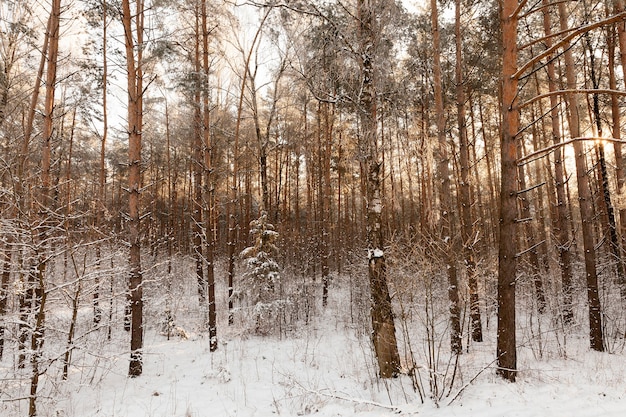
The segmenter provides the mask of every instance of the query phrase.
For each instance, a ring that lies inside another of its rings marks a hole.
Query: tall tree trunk
[[[513,76],[517,69],[517,29],[518,19],[516,12],[518,5],[517,0],[503,0],[501,14],[503,48],[502,120],[501,159],[500,219],[499,237],[498,294],[497,368],[497,374],[511,382],[515,382],[517,371],[516,342],[516,293],[516,270],[517,234],[516,222],[517,210],[517,134],[519,127],[518,88],[518,80]]]
[[[593,219],[592,198],[586,166],[584,149],[580,140],[574,142],[574,147],[580,211],[582,223],[583,244],[589,313],[590,339],[591,348],[598,351],[604,351],[601,306],[598,291],[598,280],[596,268],[596,260],[593,231]],[[576,94],[568,93],[565,98],[569,106],[569,127],[572,138],[580,138],[580,119],[578,98]],[[577,89],[576,83],[575,64],[569,41],[565,41],[563,45],[565,60],[567,84],[568,91]],[[558,7],[561,32],[569,30],[567,19],[568,15],[565,3],[559,3]]]
[[[554,236],[559,257],[559,264],[561,272],[561,291],[563,299],[562,308],[563,321],[567,324],[571,323],[573,319],[572,300],[572,266],[571,242],[568,223],[569,213],[568,209],[567,192],[565,185],[566,179],[564,170],[563,151],[560,147],[556,147],[553,153],[554,157],[554,180],[556,191],[556,204],[553,222]],[[552,141],[555,146],[561,144],[561,118],[559,108],[559,101],[557,95],[550,95],[550,102],[551,109],[550,113],[552,132]],[[549,6],[549,0],[543,0],[543,16],[544,30],[546,37],[546,48],[550,48],[553,44],[551,36],[552,32]],[[548,81],[548,89],[551,93],[558,89],[554,59],[548,59],[547,67]]]
[[[449,164],[448,148],[446,138],[444,106],[443,100],[442,73],[440,58],[440,40],[438,20],[437,0],[431,0],[431,24],[433,36],[433,71],[435,108],[437,127],[438,144],[437,161],[437,171],[440,186],[439,190],[441,223],[442,252],[445,260],[448,278],[448,289],[450,317],[450,339],[451,351],[459,355],[462,351],[460,314],[457,270],[455,254],[456,240],[454,226],[453,208]]]
[[[38,71],[35,82],[27,115],[24,135],[21,143],[17,169],[17,174],[15,184],[15,205],[13,210],[14,218],[22,217],[29,212],[28,192],[29,188],[26,182],[27,178],[31,136],[34,128],[34,122],[39,98],[39,94],[49,51],[49,44],[55,24],[54,13],[52,9],[47,23]],[[34,281],[29,277],[26,290],[21,293],[19,297],[19,306],[21,321],[19,328],[19,340],[18,344],[20,352],[18,359],[18,367],[23,368],[25,363],[26,357],[27,326],[26,321],[32,306],[32,296]],[[7,269],[2,273],[7,275],[7,281],[11,270]],[[20,252],[20,262],[23,262],[23,256]],[[10,244],[13,238],[9,235],[8,238]]]
[[[106,153],[106,144],[108,137],[108,96],[108,60],[107,56],[108,38],[107,28],[108,7],[106,0],[102,0],[103,16],[103,48],[102,52],[103,64],[102,84],[103,130],[100,146],[99,176],[98,187],[98,197],[96,213],[96,227],[102,226],[105,217],[106,167],[105,161]],[[100,323],[102,315],[102,310],[99,305],[100,291],[100,278],[97,273],[94,280],[95,288],[92,299],[93,311],[93,321],[95,326]],[[99,268],[101,264],[101,244],[96,244],[96,263]]]
[[[194,94],[194,129],[192,149],[193,155],[192,165],[193,175],[193,200],[192,204],[193,240],[193,253],[195,261],[195,271],[196,275],[199,306],[203,316],[202,320],[206,322],[206,303],[207,283],[204,273],[203,236],[203,204],[202,200],[203,164],[203,160],[202,156],[203,150],[203,130],[201,79],[201,40],[200,5],[196,3],[195,27],[196,31],[194,64],[196,77],[196,82]]]
[[[214,249],[215,245],[213,219],[214,197],[213,171],[212,160],[212,143],[210,130],[209,69],[209,30],[207,22],[207,0],[201,0],[201,10],[203,65],[203,86],[202,90],[203,96],[203,140],[204,178],[203,205],[204,235],[206,259],[206,275],[208,310],[208,325],[210,341],[210,352],[216,351],[218,346],[217,337],[215,287],[214,263]]]
[[[613,142],[613,146],[615,158],[617,182],[617,191],[619,196],[624,190],[624,185],[626,182],[626,174],[624,164],[625,162],[622,153],[622,145],[618,142],[621,139],[621,119],[618,96],[611,93],[612,136],[617,141]],[[617,90],[617,84],[615,70],[615,40],[616,31],[614,27],[610,27],[607,37],[609,72],[609,88],[612,90]],[[623,242],[626,232],[626,209],[622,208],[618,211],[620,222],[620,233],[621,237],[620,244],[620,256],[619,261],[622,265],[622,270],[624,269],[623,250]],[[619,282],[622,300],[626,300],[626,277],[622,276]]]
[[[333,123],[329,103],[321,103],[322,108],[323,144],[319,150],[322,162],[319,167],[322,179],[319,191],[322,197],[320,206],[318,208],[321,213],[321,240],[322,244],[321,259],[322,298],[323,306],[327,305],[328,294],[330,281],[330,264],[331,246],[330,239],[332,216],[330,209],[331,196],[330,167],[331,149],[333,129]]]
[[[614,259],[618,283],[625,282],[625,274],[621,251],[621,246],[618,238],[616,220],[609,187],[608,173],[603,141],[596,141],[596,148],[598,156],[598,165],[599,187],[604,204],[603,208],[606,212],[606,219],[608,223],[608,229],[610,252]],[[599,76],[596,72],[595,57],[595,49],[592,44],[588,33],[585,33],[585,39],[589,54],[589,60],[590,76],[592,84],[594,90],[598,90],[600,82]],[[597,137],[603,137],[602,124],[599,103],[599,93],[594,93],[592,97],[593,108],[592,108]],[[616,98],[612,93],[612,101]],[[610,64],[613,59],[609,59]]]
[[[131,314],[131,332],[129,376],[136,377],[142,375],[143,361],[142,355],[143,341],[143,294],[141,260],[140,254],[141,248],[140,200],[142,184],[141,159],[143,105],[143,80],[142,59],[143,36],[143,0],[137,0],[135,13],[131,15],[130,0],[122,0],[122,19],[124,31],[127,73],[129,147],[128,151],[129,161],[128,188],[129,195],[128,200],[129,215],[128,226],[128,234],[130,245],[129,265],[130,269],[129,283]],[[136,44],[133,33],[133,15],[135,20]],[[138,48],[135,57],[135,48],[137,44],[142,46]]]
[[[625,162],[622,153],[622,148],[620,142],[614,142],[614,149],[617,167],[618,189],[619,195],[623,196],[626,192],[626,171]],[[620,52],[619,55],[623,76],[626,77],[626,22],[619,22],[616,26],[617,33]],[[621,126],[619,112],[619,108],[615,108],[618,100],[617,95],[611,95],[612,100],[613,128],[613,137],[617,139],[621,139]],[[619,209],[620,225],[620,233],[622,240],[622,245],[626,237],[626,208]],[[614,9],[616,13],[624,11],[624,0],[614,0]],[[623,281],[619,283],[622,299],[626,302],[626,276]],[[614,83],[610,88],[616,89],[615,75],[612,76]],[[609,53],[609,60],[614,59],[613,53]],[[611,69],[614,71],[614,66],[609,64]]]
[[[50,13],[49,37],[46,74],[46,91],[44,103],[43,139],[41,167],[41,191],[39,204],[41,205],[43,218],[39,219],[42,226],[38,234],[38,241],[36,245],[37,266],[35,272],[28,272],[34,278],[29,284],[35,286],[33,305],[35,312],[35,322],[31,337],[31,373],[29,407],[29,416],[35,416],[37,412],[36,401],[39,382],[42,351],[44,342],[46,298],[47,294],[45,285],[47,262],[46,246],[49,244],[52,206],[51,201],[51,150],[54,131],[54,106],[57,71],[58,51],[60,32],[61,0],[53,0]]]
[[[255,45],[261,33],[264,23],[267,19],[272,8],[268,7],[265,12],[255,34],[251,47],[245,59],[245,65],[240,86],[240,94],[238,102],[236,123],[234,135],[233,158],[232,167],[233,165],[233,179],[230,191],[229,213],[228,220],[229,224],[228,229],[228,258],[229,260],[227,273],[228,291],[229,325],[234,324],[234,306],[233,302],[234,290],[234,277],[239,224],[239,215],[241,212],[239,198],[239,152],[240,130],[243,111],[243,105],[249,70],[248,70],[255,47]]]
[[[471,207],[472,203],[471,196],[470,155],[468,135],[466,122],[465,89],[463,77],[463,67],[461,25],[461,0],[455,0],[455,30],[456,64],[455,70],[457,103],[457,119],[460,143],[460,159],[461,181],[459,189],[459,196],[461,209],[462,227],[462,239],[465,265],[469,290],[471,336],[473,341],[482,342],[483,336],[478,291],[478,281],[476,275],[476,267],[474,257],[474,233]]]
[[[373,0],[359,0],[357,14],[359,24],[358,33],[360,43],[362,88],[359,106],[360,119],[362,131],[358,141],[360,162],[365,177],[365,196],[366,210],[365,214],[366,238],[368,253],[368,269],[372,304],[371,315],[373,328],[372,337],[381,378],[389,378],[398,374],[400,367],[400,362],[395,332],[394,318],[386,275],[386,268],[384,252],[383,211],[384,207],[381,192],[381,165],[377,153],[377,130],[375,76],[374,62],[376,45],[375,40],[376,33],[374,26],[376,18],[373,14]]]

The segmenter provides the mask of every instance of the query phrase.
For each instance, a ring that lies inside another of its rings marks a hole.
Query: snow
[[[495,348],[495,316],[490,318],[491,327],[485,329],[485,342],[472,344],[460,358],[460,366],[452,391],[447,387],[439,400],[431,398],[428,386],[426,347],[415,325],[412,341],[425,395],[424,403],[413,389],[410,377],[406,375],[390,380],[376,379],[375,364],[366,326],[369,322],[366,303],[351,305],[347,300],[364,295],[349,293],[347,280],[333,280],[328,309],[317,308],[311,321],[274,335],[261,337],[245,332],[239,317],[234,326],[227,327],[224,311],[220,312],[218,333],[219,347],[216,352],[209,352],[210,340],[199,328],[201,313],[191,306],[196,298],[192,287],[176,313],[176,324],[188,338],[173,336],[169,341],[159,331],[156,300],[147,306],[143,376],[128,379],[128,334],[115,327],[111,343],[106,341],[105,331],[85,332],[90,316],[89,306],[81,310],[83,336],[74,352],[68,381],[61,381],[54,361],[43,376],[39,402],[39,416],[88,417],[226,417],[303,416],[334,417],[347,416],[368,417],[415,416],[451,417],[460,416],[490,417],[599,416],[623,416],[626,411],[626,365],[621,338],[614,339],[613,353],[590,352],[583,326],[571,334],[560,350],[555,347],[556,334],[545,325],[541,349],[528,331],[526,317],[520,317],[518,363],[520,371],[517,383],[504,382],[496,376],[493,367]],[[0,364],[0,416],[7,417],[27,416],[27,402],[10,400],[26,395],[29,372],[15,369],[15,354],[6,354]],[[53,350],[64,343],[64,334],[49,330],[47,348]],[[60,309],[50,316],[51,326],[59,329],[68,312]],[[446,341],[440,343],[439,354],[446,362],[449,358]],[[399,336],[403,364],[408,363],[403,336]],[[448,372],[440,365],[438,373]]]
[[[392,406],[383,383],[372,379],[368,346],[346,329],[340,332],[312,328],[299,336],[281,340],[262,338],[237,338],[221,344],[217,352],[209,354],[209,340],[198,336],[191,340],[167,340],[154,333],[149,333],[144,376],[132,380],[125,376],[127,364],[125,354],[115,358],[111,368],[98,384],[74,387],[63,394],[67,397],[56,404],[56,410],[63,409],[66,416],[257,416],[299,416],[311,414],[322,417],[349,416],[447,416],[522,417],[554,415],[571,416],[623,416],[626,409],[624,357],[584,352],[575,360],[559,361],[551,366],[546,362],[527,364],[546,368],[524,371],[516,384],[500,382],[489,369],[483,378],[468,386],[459,398],[449,405],[450,398],[445,398],[438,409],[431,401],[421,404],[405,376],[388,382],[389,389],[398,402]]]

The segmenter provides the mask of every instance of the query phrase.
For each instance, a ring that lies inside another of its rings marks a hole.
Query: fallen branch
[[[348,397],[337,393],[331,389],[327,388],[320,390],[312,390],[304,386],[297,381],[293,381],[303,390],[308,393],[349,402],[361,404],[369,405],[389,410],[395,413],[401,412],[401,407],[392,405],[385,404],[369,400]]]
[[[460,389],[447,405],[449,406],[458,398],[459,398],[463,391],[477,379],[486,369],[490,368],[492,364],[498,360],[498,357],[497,357],[484,367],[472,378],[462,387]]]

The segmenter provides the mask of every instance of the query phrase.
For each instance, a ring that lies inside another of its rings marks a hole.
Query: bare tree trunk
[[[387,282],[384,252],[383,211],[384,207],[381,192],[381,165],[377,153],[377,132],[375,74],[374,64],[375,52],[375,32],[372,0],[359,0],[358,5],[357,18],[359,23],[358,32],[360,42],[362,89],[359,106],[360,118],[362,131],[358,143],[362,170],[366,176],[365,180],[366,226],[366,239],[368,251],[368,268],[372,303],[371,314],[373,328],[372,338],[378,362],[380,377],[389,378],[399,374],[400,363],[395,332],[395,324]]]
[[[29,277],[30,284],[34,286],[33,308],[35,309],[35,323],[31,337],[31,373],[29,407],[29,416],[35,416],[37,412],[36,402],[40,373],[40,364],[44,342],[46,299],[47,295],[45,283],[47,263],[46,246],[50,237],[50,226],[52,205],[50,200],[51,184],[50,174],[51,164],[51,150],[53,135],[55,89],[57,74],[58,49],[60,33],[61,0],[53,0],[51,5],[49,30],[48,37],[49,37],[46,74],[46,93],[44,103],[43,139],[41,167],[41,194],[39,203],[42,208],[43,218],[40,219],[42,226],[38,232],[35,254],[37,258],[37,265],[34,271],[29,272]]]
[[[593,231],[593,219],[592,198],[587,171],[583,146],[581,141],[574,141],[574,147],[580,211],[582,222],[583,243],[589,311],[590,341],[591,348],[598,351],[604,351],[601,306],[598,291],[598,281],[595,261],[596,260]],[[565,97],[569,107],[569,127],[572,138],[580,138],[580,119],[578,98],[576,94],[568,93]],[[577,88],[576,83],[575,64],[569,41],[565,41],[563,45],[565,60],[567,84],[568,90],[573,90]],[[567,19],[568,15],[565,3],[558,3],[561,32],[569,30]]]
[[[517,212],[517,133],[519,128],[518,87],[518,79],[513,77],[517,69],[517,19],[516,11],[518,4],[517,0],[503,0],[501,15],[503,50],[502,122],[501,155],[500,223],[499,236],[498,297],[497,374],[511,382],[515,382],[517,371],[516,342],[516,296],[516,270],[517,234],[516,222]]]
[[[554,179],[557,199],[553,224],[557,249],[559,256],[559,264],[561,271],[561,291],[563,299],[562,314],[564,323],[570,324],[573,318],[572,303],[572,290],[571,243],[567,219],[569,215],[567,197],[567,192],[565,186],[566,177],[564,172],[563,157],[563,150],[558,146],[554,151]],[[550,102],[551,109],[550,113],[552,130],[552,141],[555,146],[561,143],[561,131],[560,126],[561,120],[557,95],[550,95]],[[548,8],[549,0],[543,0],[543,16],[544,30],[546,37],[546,47],[550,48],[553,44],[551,35],[552,31],[550,13]],[[547,64],[548,84],[548,90],[552,92],[558,89],[554,59],[549,59]]]
[[[207,20],[207,0],[202,0],[201,5],[202,22],[203,78],[203,136],[204,181],[203,202],[204,237],[206,248],[206,275],[208,310],[208,324],[210,343],[210,351],[214,352],[218,348],[216,314],[214,260],[214,246],[215,248],[213,215],[214,203],[214,191],[212,157],[212,142],[210,132],[209,70],[209,47],[208,43],[209,31]]]
[[[604,144],[601,140],[596,143],[596,148],[598,156],[598,164],[599,188],[602,195],[608,228],[609,242],[610,251],[614,259],[617,276],[617,282],[622,283],[626,281],[625,276],[624,265],[622,260],[621,247],[618,236],[615,215],[610,192],[608,174],[604,148]],[[595,49],[591,43],[588,33],[585,33],[585,39],[589,54],[589,60],[590,76],[593,88],[598,91],[599,87],[599,76],[596,72],[595,57]],[[593,117],[595,124],[597,137],[603,137],[602,124],[599,103],[599,93],[594,93],[592,97],[593,109]],[[621,295],[624,295],[624,290],[620,284]],[[612,94],[612,100],[616,100],[615,94]],[[609,59],[610,64],[613,59]]]
[[[473,341],[482,342],[483,338],[480,308],[478,292],[478,281],[476,275],[474,255],[474,233],[471,207],[472,203],[471,196],[470,153],[466,121],[465,98],[465,89],[463,77],[463,65],[461,34],[461,0],[455,0],[455,34],[456,56],[456,70],[457,116],[460,144],[461,183],[459,189],[459,196],[461,208],[462,224],[462,239],[466,272],[469,290],[471,334]]]
[[[249,70],[248,70],[254,50],[264,24],[273,8],[268,7],[265,12],[257,29],[249,51],[245,59],[245,66],[240,87],[240,93],[237,110],[237,115],[234,136],[233,159],[233,181],[230,190],[230,200],[229,204],[230,212],[228,217],[229,219],[228,257],[229,261],[227,275],[228,286],[229,320],[229,325],[234,324],[234,317],[233,312],[234,306],[233,302],[234,288],[234,276],[236,257],[237,240],[239,225],[239,221],[240,205],[238,200],[240,196],[238,175],[239,173],[239,151],[240,131],[243,109],[243,105]]]
[[[196,4],[195,19],[195,28],[196,32],[194,52],[195,51],[194,63],[196,78],[196,82],[194,94],[194,123],[192,168],[193,172],[193,201],[192,205],[193,239],[193,253],[195,261],[195,270],[197,283],[198,299],[200,310],[203,316],[202,319],[205,323],[207,320],[206,314],[207,292],[207,281],[204,274],[203,238],[204,234],[203,215],[203,140],[202,89],[203,84],[201,80],[202,69],[201,62],[201,15],[200,4]]]
[[[618,189],[618,194],[622,196],[626,193],[626,168],[624,165],[624,159],[622,153],[622,148],[620,142],[614,142],[614,149],[617,167]],[[623,75],[626,76],[626,22],[621,22],[616,25],[620,54],[619,55]],[[612,101],[613,137],[617,139],[621,139],[621,125],[619,111],[615,107],[618,103],[618,98],[614,93],[611,97]],[[626,208],[619,209],[620,227],[620,233],[623,245],[626,235]],[[614,8],[615,12],[621,12],[625,9],[623,0],[614,0]],[[620,282],[620,289],[622,300],[626,301],[626,276],[624,281]],[[610,88],[616,89],[615,75],[613,74],[612,79],[613,83]],[[614,54],[609,52],[609,62],[614,59]],[[609,64],[611,69],[614,74],[614,65]],[[611,48],[611,43],[608,47]]]
[[[487,173],[489,192],[489,230],[492,232],[488,234],[489,241],[494,242],[494,247],[497,243],[497,236],[499,232],[497,212],[498,208],[496,183],[498,179],[494,174],[494,165],[492,159],[492,153],[491,149],[493,148],[492,139],[488,129],[487,122],[484,116],[484,110],[481,97],[479,94],[478,99],[479,116],[485,151],[485,159],[487,167]]]
[[[41,374],[40,369],[43,347],[45,340],[44,335],[45,313],[47,294],[45,287],[45,279],[44,270],[38,271],[38,288],[35,296],[37,299],[35,304],[38,308],[35,315],[36,320],[31,339],[31,374],[29,404],[29,417],[37,416],[37,408],[36,404],[39,379]]]
[[[615,28],[611,27],[607,37],[609,72],[609,88],[612,90],[617,90],[617,84],[615,70],[615,37],[616,33]],[[626,175],[621,143],[616,140],[613,144],[616,165],[617,187],[618,197],[624,190],[624,185],[626,182]],[[618,96],[611,93],[612,137],[618,140],[621,140],[621,119]],[[622,270],[624,269],[623,250],[623,241],[626,230],[626,209],[623,208],[618,211],[620,222],[620,228],[621,240],[617,241],[620,243],[620,256],[619,261],[622,265]],[[619,282],[622,300],[626,300],[626,277],[622,276]]]
[[[2,253],[1,254],[2,258],[0,262],[2,266],[0,286],[0,318],[6,317],[9,292],[9,283],[11,268],[11,254],[8,247],[3,245],[1,249]],[[0,360],[2,359],[4,350],[5,334],[6,328],[4,322],[4,318],[0,323]]]
[[[536,230],[532,227],[531,220],[532,215],[531,204],[527,196],[528,191],[519,194],[518,199],[520,202],[520,216],[524,221],[524,242],[526,246],[525,252],[528,251],[530,269],[529,273],[534,286],[538,312],[541,314],[545,313],[546,302],[541,275],[541,267],[539,261],[537,246],[544,243],[534,240],[537,235]],[[526,179],[526,173],[524,165],[520,163],[518,175],[519,190],[526,190],[527,186]],[[525,152],[522,140],[517,140],[518,152],[518,157],[523,157]]]
[[[441,229],[441,243],[442,253],[445,259],[448,278],[448,293],[450,304],[450,339],[451,351],[459,355],[462,351],[460,313],[457,270],[455,254],[456,240],[454,226],[453,208],[449,167],[449,160],[446,137],[442,82],[442,73],[440,59],[440,41],[437,4],[437,0],[431,0],[431,24],[433,36],[433,65],[434,93],[438,140],[437,169],[440,187],[439,191],[440,201]]]
[[[131,337],[129,373],[130,378],[142,375],[143,361],[142,355],[143,341],[143,294],[141,260],[140,254],[141,248],[140,199],[142,185],[141,158],[143,106],[143,81],[142,58],[143,36],[143,0],[137,0],[135,14],[131,14],[129,0],[122,0],[122,19],[124,30],[127,72],[129,150],[128,149],[129,161],[128,190],[129,194],[128,206],[129,210],[128,233],[130,244],[130,255],[129,259],[130,273],[129,283],[131,312]],[[133,35],[133,15],[135,20],[136,44]],[[135,57],[135,45],[142,45],[138,50]]]
[[[103,16],[103,57],[102,91],[103,121],[103,131],[100,146],[99,176],[98,187],[98,196],[96,212],[96,227],[102,226],[105,217],[106,167],[105,163],[106,149],[106,144],[108,137],[108,108],[107,103],[108,88],[107,84],[108,80],[108,57],[107,59],[108,36],[107,32],[108,24],[107,20],[108,14],[108,6],[106,0],[102,0]],[[94,280],[95,288],[92,300],[94,325],[98,325],[102,317],[102,310],[100,307],[100,278],[97,273]],[[96,244],[96,264],[100,267],[101,263],[102,251],[101,244]]]

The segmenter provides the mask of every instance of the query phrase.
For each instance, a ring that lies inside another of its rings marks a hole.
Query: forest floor
[[[89,307],[81,309],[85,328],[73,356],[68,381],[62,381],[53,360],[42,377],[38,402],[39,416],[63,417],[182,417],[313,416],[328,417],[351,416],[436,416],[520,417],[541,416],[626,416],[626,363],[622,339],[612,353],[590,352],[585,336],[551,337],[550,332],[531,338],[522,330],[518,355],[519,373],[517,383],[507,383],[496,377],[493,367],[495,348],[495,319],[491,317],[491,327],[485,329],[485,342],[472,344],[460,357],[452,388],[453,366],[443,331],[435,341],[437,363],[436,377],[428,378],[428,340],[417,336],[411,341],[414,360],[419,365],[415,380],[405,374],[389,381],[376,378],[375,364],[366,329],[367,316],[355,319],[354,311],[349,312],[346,291],[334,287],[328,308],[318,311],[309,324],[296,326],[270,336],[252,335],[236,325],[219,327],[219,349],[211,354],[208,338],[198,331],[191,313],[185,313],[185,300],[179,300],[177,325],[187,333],[168,338],[159,331],[158,302],[147,306],[143,376],[128,379],[128,334],[121,329],[114,329],[111,342],[107,342],[104,330],[88,332]],[[27,394],[28,369],[17,370],[12,355],[6,355],[0,363],[0,416],[7,417],[28,415],[28,402],[16,399]],[[50,314],[49,349],[65,343],[61,332],[54,341],[54,325],[67,319],[68,311]],[[408,345],[405,337],[399,337],[405,364]],[[422,395],[413,388],[416,381],[422,391]]]

